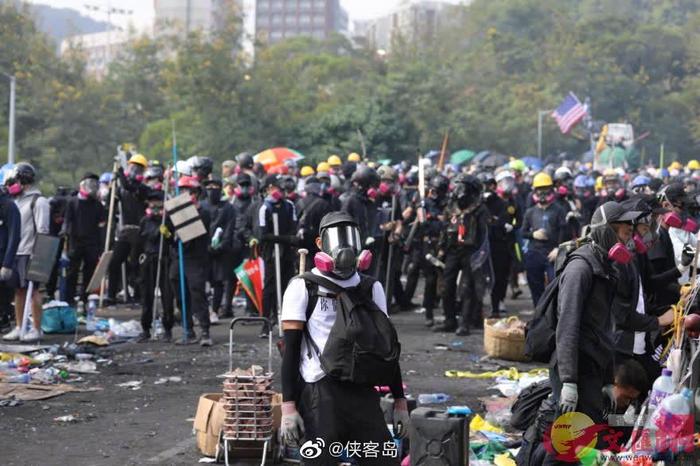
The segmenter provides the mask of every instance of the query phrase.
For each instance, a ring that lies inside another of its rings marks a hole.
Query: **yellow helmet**
[[[603,183],[603,176],[599,176],[596,178],[595,185],[595,191],[598,192],[602,190],[604,186]]]
[[[687,167],[688,170],[700,170],[700,162],[697,160],[693,159],[688,162]]]
[[[353,152],[348,155],[347,160],[350,162],[354,162],[356,163],[361,161],[361,156],[357,153]]]
[[[147,168],[148,164],[148,162],[145,156],[141,154],[135,153],[137,154],[132,155],[129,160],[128,163],[135,164],[142,166],[143,168]]]
[[[327,162],[321,162],[317,165],[316,172],[320,173],[321,172],[329,172],[330,168],[330,164]]]
[[[300,176],[305,177],[311,176],[315,174],[313,167],[309,166],[305,166],[301,168],[300,172]]]
[[[328,159],[327,161],[329,165],[333,167],[342,165],[342,161],[340,157],[337,155],[331,155]]]
[[[533,180],[532,184],[532,188],[534,189],[552,187],[553,183],[552,179],[550,175],[544,172],[539,172],[541,173],[536,174]]]
[[[682,164],[680,162],[676,161],[673,161],[668,167],[669,170],[682,170],[683,168]]]

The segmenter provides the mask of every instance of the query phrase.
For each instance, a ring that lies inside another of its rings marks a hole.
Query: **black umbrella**
[[[472,163],[476,164],[482,167],[486,167],[495,168],[509,163],[510,159],[508,156],[494,152],[488,151],[483,151],[476,156],[472,159]]]

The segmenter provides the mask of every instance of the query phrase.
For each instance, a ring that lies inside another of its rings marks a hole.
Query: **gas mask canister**
[[[354,225],[345,223],[331,226],[323,229],[321,233],[321,251],[314,256],[314,264],[322,273],[331,275],[341,279],[350,278],[357,270],[364,271],[370,267],[372,260],[372,255],[370,251],[361,249],[361,240],[359,229]]]

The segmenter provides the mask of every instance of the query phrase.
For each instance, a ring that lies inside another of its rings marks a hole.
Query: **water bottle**
[[[97,329],[96,322],[96,314],[98,305],[99,297],[93,294],[88,297],[87,310],[87,314],[86,327],[88,332],[93,332]]]
[[[674,392],[674,385],[672,379],[672,372],[670,369],[664,368],[661,375],[656,380],[653,385],[650,397],[649,398],[649,411],[652,412],[658,408],[663,400]]]
[[[685,450],[689,447],[692,452],[692,438],[693,434],[691,413],[692,391],[688,388],[685,388],[679,393],[668,396],[662,401],[658,409],[651,417],[651,423],[656,429],[656,436],[657,442],[656,449],[661,452],[671,450],[678,453]]]
[[[26,373],[21,374],[13,375],[5,379],[7,383],[20,383],[25,384],[30,383],[31,379],[31,378],[30,374]]]
[[[164,329],[161,318],[156,318],[154,322],[154,338],[157,339],[161,338],[164,334]]]
[[[451,399],[449,395],[442,393],[434,393],[432,394],[420,394],[418,397],[418,404],[432,404],[445,403]]]
[[[547,213],[544,213],[542,219],[542,229],[544,229],[548,237],[549,237],[549,218]]]

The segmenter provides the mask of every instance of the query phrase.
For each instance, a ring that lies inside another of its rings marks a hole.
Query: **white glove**
[[[549,262],[554,263],[556,260],[558,255],[559,249],[557,248],[553,248],[548,255],[548,258]]]
[[[408,410],[406,398],[403,398],[395,400],[393,414],[393,430],[395,438],[403,439],[408,436],[410,425],[410,416]]]
[[[507,222],[504,226],[505,231],[508,233],[512,232],[514,228],[512,224],[508,223]]]
[[[567,222],[571,220],[572,219],[577,219],[581,218],[581,214],[577,211],[573,211],[568,212],[566,216],[566,220]]]
[[[298,446],[305,432],[303,419],[298,412],[294,401],[282,402],[281,434],[281,436],[284,443],[289,446]]]
[[[577,384],[573,383],[564,383],[562,387],[560,396],[559,405],[560,409],[562,413],[566,413],[575,411],[578,403],[578,393]]]
[[[7,281],[11,279],[13,274],[13,270],[10,268],[6,267],[2,267],[1,269],[0,267],[0,281]]]
[[[545,229],[539,229],[533,232],[533,238],[536,240],[543,241],[547,241],[548,237],[547,233]]]

